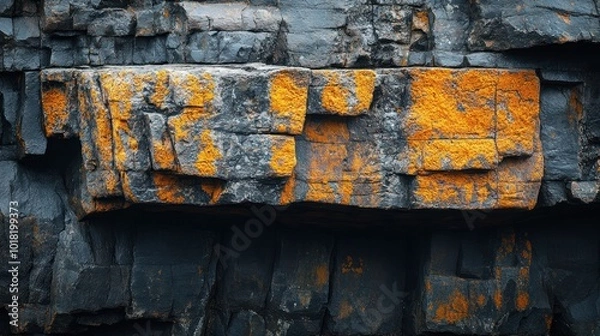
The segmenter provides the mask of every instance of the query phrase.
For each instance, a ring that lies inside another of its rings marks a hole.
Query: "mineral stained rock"
[[[81,142],[80,184],[74,192],[82,216],[139,203],[206,205],[248,202],[282,205],[304,201],[378,208],[445,208],[462,209],[533,208],[536,203],[544,165],[539,128],[539,81],[534,72],[525,70],[510,70],[426,68],[365,70],[316,70],[248,65],[243,67],[173,67],[151,66],[86,70],[54,69],[42,71],[42,100],[45,134],[50,137],[77,137]],[[233,188],[251,190],[242,197]]]
[[[0,265],[0,335],[338,336],[415,335],[600,336],[600,81],[600,2],[596,0],[249,0],[197,1],[143,0],[3,0],[0,9]]]

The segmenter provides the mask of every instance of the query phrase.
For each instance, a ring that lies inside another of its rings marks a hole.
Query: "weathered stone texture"
[[[273,189],[280,198],[267,203],[284,204],[303,201],[386,208],[447,208],[466,209],[499,208],[531,208],[535,206],[543,169],[543,159],[539,137],[539,81],[532,71],[423,69],[370,71],[366,70],[340,71],[255,66],[243,68],[136,67],[92,70],[47,70],[43,72],[43,102],[46,132],[64,137],[79,128],[85,181],[80,187],[94,199],[121,197],[127,203],[208,204],[230,203],[221,197],[232,183],[272,180],[271,186],[257,187],[255,193]],[[186,186],[178,181],[179,177],[201,179],[198,186]],[[262,202],[261,195],[248,194],[248,202]],[[93,204],[84,204],[85,214],[95,212]],[[74,111],[80,111],[79,120],[71,116]]]

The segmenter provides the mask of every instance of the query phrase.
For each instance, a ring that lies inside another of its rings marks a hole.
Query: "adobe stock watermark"
[[[8,211],[9,222],[8,233],[9,250],[8,267],[8,272],[10,275],[10,280],[8,289],[10,300],[10,302],[7,307],[10,325],[15,328],[19,328],[19,268],[20,264],[19,253],[19,205],[17,201],[10,201]]]
[[[361,305],[352,298],[350,301],[353,306],[360,316],[360,324],[357,329],[360,332],[366,334],[377,332],[378,327],[384,322],[383,319],[391,314],[403,303],[403,299],[409,295],[409,292],[399,291],[397,283],[395,281],[389,289],[384,283],[379,286],[380,293],[374,305],[363,310],[357,307],[361,307]]]
[[[224,270],[228,267],[231,259],[236,259],[251,246],[254,240],[258,238],[264,233],[265,229],[274,223],[277,216],[277,212],[285,210],[289,206],[279,206],[263,205],[261,208],[254,205],[251,208],[254,217],[248,220],[244,224],[242,229],[236,225],[231,226],[232,235],[227,247],[220,244],[216,244],[214,249],[220,263]]]
[[[492,209],[482,209],[480,210],[462,210],[461,212],[469,230],[472,231],[476,229],[475,224],[478,220],[482,220],[486,218],[488,214],[492,212]]]

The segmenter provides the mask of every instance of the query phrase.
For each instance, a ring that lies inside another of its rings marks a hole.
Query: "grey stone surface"
[[[91,36],[122,36],[131,35],[135,26],[135,18],[133,14],[124,10],[117,9],[113,10],[107,10],[103,11],[94,19],[90,23],[87,29],[87,33]]]
[[[553,85],[547,85],[542,89],[541,96],[541,136],[545,159],[545,177],[549,180],[573,180],[581,178],[580,157],[581,151],[579,118],[575,109],[578,107],[573,106],[573,100],[577,99],[578,89],[576,86]]]
[[[596,4],[591,0],[584,0],[574,3],[559,1],[547,0],[543,1],[527,1],[519,5],[513,3],[497,4],[492,1],[485,1],[475,4],[474,18],[468,42],[470,50],[501,50],[530,47],[549,44],[581,41],[598,42],[600,26]]]
[[[42,155],[46,152],[47,140],[42,128],[41,90],[39,72],[25,72],[23,90],[21,94],[22,103],[17,122],[17,137],[20,148],[21,155]]]

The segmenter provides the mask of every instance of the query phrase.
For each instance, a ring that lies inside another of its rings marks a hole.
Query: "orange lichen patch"
[[[126,200],[135,203],[137,203],[139,200],[136,196],[131,187],[131,181],[127,172],[123,171],[120,172],[123,191],[123,194]]]
[[[401,151],[398,155],[398,160],[406,162],[406,171],[403,173],[410,175],[416,175],[422,172],[423,160],[423,148],[426,142],[422,140],[407,140],[407,147],[405,151]]]
[[[479,307],[483,307],[486,303],[487,301],[485,296],[481,294],[477,296],[476,302]]]
[[[216,180],[209,180],[201,182],[201,188],[206,194],[210,196],[210,204],[216,204],[219,200],[223,192],[224,188],[225,181],[214,179]]]
[[[106,191],[107,195],[113,195],[120,194],[121,190],[120,179],[120,174],[114,171],[106,171],[106,172],[102,174],[104,180],[104,184]]]
[[[324,144],[315,143],[310,144],[311,150],[308,174],[308,179],[311,181],[335,181],[341,179],[343,162],[348,157],[348,152],[345,145],[337,144]]]
[[[339,182],[338,181],[337,189],[337,193],[340,197],[340,201],[339,199],[340,204],[349,205],[351,204],[351,201],[354,189],[354,181],[343,180]]]
[[[493,171],[488,173],[473,173],[469,174],[453,173],[437,173],[429,175],[421,175],[415,177],[414,190],[414,196],[417,207],[432,208],[455,208],[464,209],[475,208],[479,209],[484,208],[492,208],[496,203],[496,189],[497,185],[495,173]]]
[[[422,168],[426,170],[437,171],[464,170],[469,169],[491,169],[497,166],[499,160],[494,139],[439,139],[425,142],[423,149],[423,163]]]
[[[515,301],[516,308],[518,311],[522,311],[526,310],[529,305],[529,294],[526,292],[520,292],[517,294],[516,303]]]
[[[340,319],[344,319],[350,316],[354,310],[351,304],[350,304],[345,300],[341,302],[339,310],[339,313],[337,317]]]
[[[568,116],[570,122],[575,125],[581,121],[583,117],[583,104],[581,100],[581,93],[579,88],[573,88],[571,92],[569,99],[569,104],[570,110]]]
[[[524,280],[528,281],[529,277],[529,267],[520,267],[519,270],[519,276],[520,280]]]
[[[205,128],[201,133],[199,141],[199,150],[195,166],[198,176],[205,177],[217,177],[217,168],[216,164],[218,160],[222,158],[222,154],[217,146],[215,146],[211,130]]]
[[[526,240],[524,243],[524,248],[521,254],[521,256],[527,263],[527,265],[530,265],[532,261],[532,256],[533,248],[531,242],[532,241]]]
[[[292,173],[292,175],[286,181],[283,187],[280,198],[280,202],[282,205],[286,205],[291,203],[295,201],[296,200],[295,195],[295,186],[296,184],[295,173]]]
[[[329,270],[327,265],[319,265],[316,269],[315,271],[316,281],[317,286],[322,287],[328,284],[329,280]]]
[[[510,156],[531,155],[534,150],[534,140],[539,128],[539,103],[540,87],[539,80],[534,71],[500,71],[499,76],[497,96],[497,141],[498,151],[501,156]]]
[[[335,194],[333,189],[329,182],[318,182],[308,181],[307,184],[307,192],[305,197],[305,201],[311,202],[334,203],[335,201]]]
[[[153,173],[152,176],[153,182],[156,188],[156,196],[162,203],[171,204],[181,204],[185,202],[185,197],[180,192],[181,189],[177,177],[173,175],[158,173]]]
[[[177,91],[177,94],[181,94],[184,106],[180,114],[169,118],[169,125],[173,133],[173,140],[176,142],[190,142],[194,141],[194,135],[190,135],[190,131],[195,127],[203,120],[211,117],[211,109],[214,98],[215,84],[214,80],[209,73],[204,73],[200,76],[189,74],[172,73],[170,77],[171,86]]]
[[[502,308],[503,303],[503,299],[502,294],[500,290],[497,290],[494,294],[493,299],[495,307],[499,310]]]
[[[494,121],[495,109],[494,102],[497,71],[489,70],[462,70],[440,69],[416,69],[410,72],[412,76],[411,91],[413,104],[409,110],[407,122],[408,140],[426,140],[438,138],[492,138],[494,133]]]
[[[340,74],[336,71],[324,71],[323,74],[327,80],[327,84],[323,88],[321,94],[321,105],[328,111],[335,114],[344,115],[348,114],[349,110],[349,98],[351,94],[348,88],[343,85],[340,80]]]
[[[308,93],[308,79],[301,76],[290,71],[280,71],[271,78],[269,94],[271,109],[274,114],[285,122],[277,126],[277,131],[296,135],[301,133],[305,118]]]
[[[519,182],[504,182],[500,181],[498,184],[498,208],[505,209],[515,209],[519,208],[532,209],[535,207],[537,201],[537,197],[540,187],[540,182],[527,182],[523,183]]]
[[[347,256],[343,264],[342,262],[341,268],[342,274],[353,273],[357,275],[362,275],[364,271],[364,263],[362,258],[358,258],[357,262],[356,263],[352,257],[353,256]]]
[[[155,80],[154,91],[150,98],[150,102],[154,105],[161,109],[166,108],[165,103],[168,96],[170,92],[169,87],[169,76],[167,70],[158,70],[155,75]]]
[[[69,114],[68,107],[68,99],[64,88],[54,87],[47,90],[42,90],[41,96],[44,121],[44,125],[45,135],[48,137],[52,135],[65,126],[68,121]]]
[[[93,208],[88,208],[87,211],[89,213],[96,213],[107,212],[126,208],[130,205],[122,200],[104,199],[95,199],[93,202]]]
[[[412,29],[415,30],[420,30],[426,33],[428,33],[430,29],[429,17],[429,13],[426,11],[418,11],[413,14],[412,23]]]
[[[164,136],[159,139],[153,139],[150,143],[150,153],[152,157],[153,161],[156,165],[153,169],[158,170],[176,170],[176,162],[175,155],[171,141],[168,136]]]
[[[570,24],[571,23],[571,19],[569,14],[564,12],[556,12],[557,16],[566,24]]]
[[[530,182],[539,182],[542,180],[544,163],[543,153],[536,149],[530,157],[514,157],[506,158],[498,165],[498,176],[500,182],[516,183],[519,182],[523,183]],[[534,139],[534,144],[539,142],[539,138]]]
[[[114,155],[116,167],[120,170],[125,170],[129,168],[125,166],[128,158],[132,153],[137,152],[138,146],[137,140],[133,137],[133,133],[129,125],[129,121],[133,119],[132,105],[134,92],[131,83],[135,83],[133,71],[123,70],[115,74],[106,72],[100,72],[100,82],[104,93],[108,101],[110,113],[112,120],[112,138],[114,141]]]
[[[514,252],[516,241],[516,236],[513,230],[509,231],[511,232],[504,232],[502,235],[501,239],[501,243],[498,250],[498,253],[497,253],[500,258],[503,258]]]
[[[354,111],[353,115],[363,113],[367,111],[370,107],[373,97],[373,91],[374,93],[376,75],[373,70],[355,70],[353,73],[354,79],[357,103],[352,109]]]
[[[286,177],[291,175],[296,165],[295,140],[293,137],[285,136],[271,136],[271,142],[272,146],[271,151],[270,167],[274,177]]]
[[[349,156],[342,167],[343,169],[341,179],[343,181],[357,182],[358,180],[363,181],[380,181],[382,178],[380,158],[377,156],[377,152],[373,146],[367,143],[354,142],[348,145],[347,149]]]
[[[469,303],[466,297],[459,291],[455,290],[448,299],[446,303],[442,303],[437,306],[433,320],[437,322],[443,322],[451,324],[455,324],[463,320],[469,316]]]
[[[83,73],[79,76],[78,81],[81,86],[78,90],[77,95],[81,126],[80,135],[89,140],[87,141],[82,141],[82,153],[84,162],[94,161],[97,168],[108,171],[114,170],[113,137],[113,127],[111,122],[112,118],[109,109],[105,106],[100,87],[96,84],[95,75],[88,73]],[[109,193],[117,192],[118,188],[111,189],[107,184]]]
[[[346,121],[338,119],[315,120],[308,118],[304,127],[303,135],[308,141],[318,143],[332,143],[344,144],[348,142],[350,136]]]

